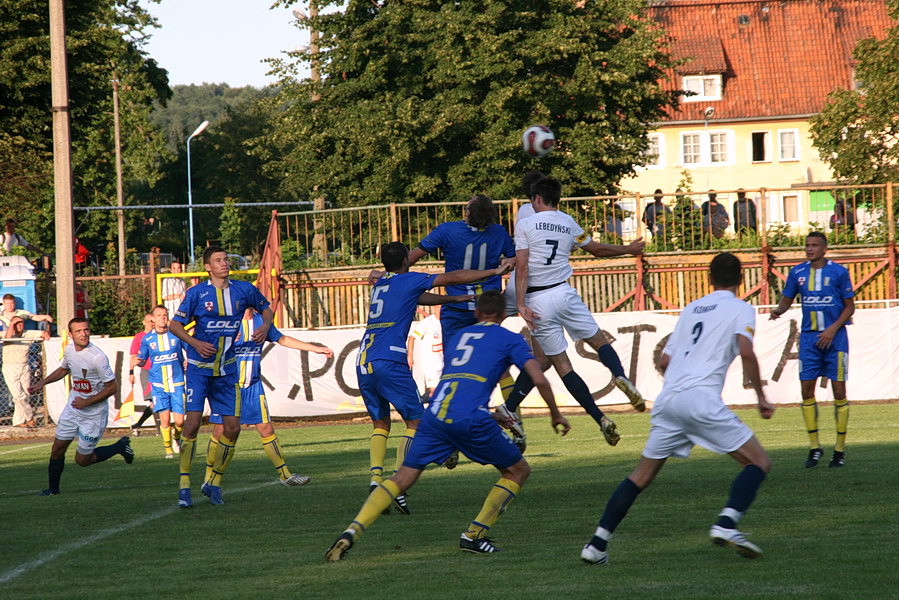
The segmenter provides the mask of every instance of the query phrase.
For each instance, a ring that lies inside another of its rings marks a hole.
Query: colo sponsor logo
[[[820,305],[833,303],[833,296],[824,296],[820,297],[811,296],[807,297],[803,297],[802,302],[804,304],[808,304],[813,305],[820,304]]]

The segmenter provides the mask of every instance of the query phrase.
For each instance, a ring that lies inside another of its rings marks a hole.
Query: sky
[[[275,0],[163,0],[159,3],[140,0],[140,5],[157,18],[161,28],[154,30],[145,50],[169,73],[169,85],[212,83],[226,83],[233,87],[251,85],[259,88],[275,82],[275,78],[265,75],[269,68],[262,60],[282,56],[283,52],[308,43],[308,32],[296,27],[290,8],[269,9]]]

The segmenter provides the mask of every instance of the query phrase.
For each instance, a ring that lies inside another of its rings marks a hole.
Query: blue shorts
[[[209,401],[210,412],[230,416],[240,416],[240,410],[238,376],[236,371],[227,375],[215,376],[201,374],[189,371],[186,378],[187,411],[203,412],[205,400]]]
[[[509,436],[505,435],[488,410],[484,408],[475,412],[470,418],[447,423],[439,420],[428,410],[421,422],[404,459],[403,465],[415,469],[423,469],[432,462],[439,464],[444,462],[456,449],[475,462],[492,465],[500,469],[505,469],[522,460],[522,455]]]
[[[845,328],[841,328],[835,335],[830,347],[826,349],[820,349],[814,346],[819,336],[819,332],[802,332],[800,336],[799,349],[799,377],[801,381],[811,381],[823,376],[833,381],[846,381],[848,377],[848,335]]]
[[[440,310],[440,320],[442,331],[442,338],[444,345],[448,344],[461,330],[478,322],[474,315],[474,311],[459,310],[445,307]]]
[[[175,392],[166,392],[154,385],[152,389],[153,407],[154,413],[168,410],[175,413],[184,414],[185,402],[185,398],[184,385],[175,385]]]
[[[420,419],[423,413],[423,409],[417,386],[407,364],[388,360],[379,359],[371,361],[372,373],[364,373],[357,369],[359,387],[367,410],[372,420],[390,420],[390,403],[394,406],[404,420],[415,420]]]
[[[241,425],[254,425],[271,422],[270,416],[264,391],[261,380],[240,390],[241,398],[240,421]],[[212,413],[209,418],[209,422],[213,424],[222,424],[222,419],[220,414]]]

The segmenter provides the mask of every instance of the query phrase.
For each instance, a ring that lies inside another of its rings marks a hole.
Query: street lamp
[[[191,264],[193,265],[195,261],[194,240],[193,218],[192,199],[191,171],[190,150],[190,143],[193,138],[203,132],[209,124],[208,119],[199,125],[187,139],[187,169],[188,191],[189,217],[189,245]]]

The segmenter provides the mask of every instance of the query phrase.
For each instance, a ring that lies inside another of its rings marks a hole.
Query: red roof
[[[650,16],[663,27],[672,38],[672,56],[690,59],[673,74],[673,80],[663,84],[666,89],[681,89],[681,75],[721,73],[723,77],[722,100],[682,103],[680,110],[672,112],[669,121],[697,121],[702,119],[700,111],[708,106],[715,107],[715,120],[804,115],[818,113],[824,105],[828,93],[837,88],[851,88],[853,81],[853,50],[858,40],[873,36],[882,39],[888,29],[897,25],[888,15],[885,0],[665,0],[650,3]]]

